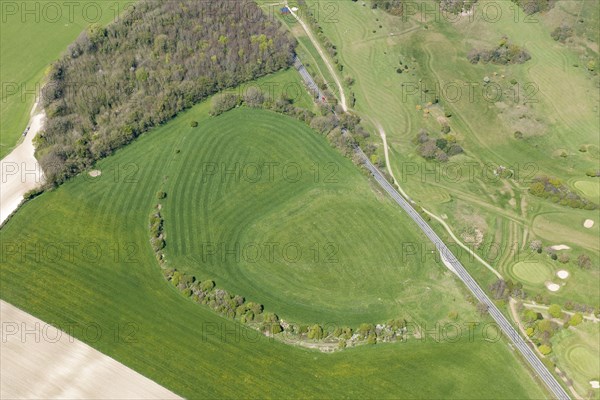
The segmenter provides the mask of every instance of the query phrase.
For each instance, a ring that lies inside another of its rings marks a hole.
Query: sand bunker
[[[101,175],[101,171],[99,170],[93,170],[89,172],[89,175],[92,177],[97,177]]]
[[[551,249],[559,251],[562,250],[569,250],[570,248],[570,247],[563,244],[559,244],[561,245],[557,245],[551,246]]]
[[[557,284],[551,282],[547,282],[546,285],[547,289],[553,292],[555,292],[559,290],[560,288],[561,287]]]
[[[589,228],[588,229],[593,227],[594,225],[594,221],[590,219],[586,219],[583,225],[585,228]]]
[[[567,279],[569,275],[569,272],[565,270],[560,270],[555,274],[561,279]]]
[[[590,385],[595,389],[599,389],[600,387],[600,381],[589,381]]]

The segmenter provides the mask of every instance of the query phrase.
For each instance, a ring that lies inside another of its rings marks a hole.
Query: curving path
[[[570,400],[570,396],[546,367],[493,302],[470,275],[461,263],[422,217],[412,206],[408,196],[404,197],[391,185],[383,175],[370,161],[359,146],[355,145],[355,151],[361,158],[364,164],[378,183],[413,220],[423,232],[435,245],[442,257],[445,265],[455,273],[474,295],[477,300],[487,306],[489,313],[503,333],[512,342],[534,371],[536,376],[543,381],[555,398],[563,400]],[[325,62],[330,67],[319,46],[306,25],[290,10],[293,15],[302,25]],[[381,125],[377,124],[382,139],[386,138]],[[343,88],[339,84],[340,96],[344,99]],[[438,219],[449,232],[455,237],[443,221]],[[483,264],[499,275],[488,263]],[[334,71],[330,70],[335,80],[339,82]],[[386,147],[385,153],[387,157],[387,140],[383,140]],[[389,168],[389,159],[385,160]],[[478,256],[478,261],[482,261]]]
[[[24,194],[42,183],[44,178],[43,173],[34,155],[35,150],[33,142],[34,138],[42,128],[45,118],[45,114],[43,111],[32,116],[29,126],[30,128],[23,141],[10,153],[5,158],[0,161],[0,169],[1,173],[0,182],[0,225],[18,208],[22,201]],[[37,109],[35,104],[33,110]]]
[[[365,165],[379,184],[413,220],[425,234],[431,240],[447,262],[451,265],[458,276],[480,302],[488,307],[488,312],[502,331],[504,335],[508,337],[533,369],[535,373],[546,385],[557,399],[571,399],[567,393],[514,328],[493,302],[464,268],[460,262],[421,216],[405,198],[401,196],[364,154],[360,148],[356,146],[356,151],[362,158]]]
[[[292,16],[298,21],[305,31],[319,54],[326,65],[336,84],[338,88],[340,99],[340,105],[345,113],[348,111],[345,94],[341,82],[338,77],[334,69],[325,53],[322,49],[319,42],[315,38],[312,32],[308,26],[304,23],[286,2],[285,5],[289,10]]]

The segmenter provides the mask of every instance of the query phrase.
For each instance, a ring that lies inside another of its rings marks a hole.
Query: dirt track
[[[42,128],[46,115],[42,112],[33,116],[30,122],[30,129],[22,143],[20,144],[0,162],[1,177],[0,184],[0,224],[14,211],[17,209],[22,200],[25,193],[42,183],[43,175],[37,161],[34,156],[34,150],[33,139]]]

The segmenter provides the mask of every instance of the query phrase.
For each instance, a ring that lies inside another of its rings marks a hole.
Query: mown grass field
[[[379,122],[385,129],[390,150],[391,167],[402,188],[416,201],[443,218],[461,240],[469,245],[506,278],[521,281],[530,297],[541,294],[562,305],[568,300],[598,306],[600,300],[599,275],[600,252],[598,226],[588,229],[582,226],[586,219],[599,220],[599,212],[570,209],[533,197],[527,193],[527,185],[535,175],[546,174],[559,177],[576,192],[597,203],[597,180],[585,177],[585,171],[598,168],[597,134],[600,129],[598,102],[598,76],[586,70],[589,57],[598,57],[597,4],[587,1],[559,1],[551,12],[529,18],[510,2],[481,1],[477,5],[475,15],[450,18],[440,13],[436,1],[413,4],[413,16],[394,17],[359,2],[345,1],[336,2],[335,22],[320,21],[325,33],[337,47],[344,72],[357,80],[353,87],[357,101],[355,108],[371,129]],[[422,127],[438,136],[443,118],[448,121],[452,133],[465,150],[465,154],[453,158],[447,166],[425,160],[416,154],[416,147],[411,141]],[[529,51],[533,59],[522,65],[472,65],[466,57],[472,48],[494,48],[504,35]],[[568,244],[571,259],[566,265],[553,261],[546,255],[532,255],[528,247],[531,239],[541,239],[544,246]],[[462,262],[484,288],[498,279],[458,246],[454,246]],[[550,31],[564,23],[575,25],[575,30],[588,39],[561,44],[551,38]],[[515,171],[514,179],[501,179],[492,173],[498,164]],[[579,269],[575,260],[582,252],[592,258],[592,270]],[[549,292],[544,284],[546,279],[563,284],[558,292]],[[553,274],[561,268],[569,271],[570,277],[563,282]],[[488,92],[484,81],[486,77],[503,92]],[[522,268],[527,260],[542,268]],[[436,94],[440,99],[439,106],[428,103]],[[447,234],[434,222],[434,227],[451,243]],[[515,131],[524,133],[524,139],[515,139]],[[318,1],[308,1],[315,8],[321,7]],[[572,363],[563,367],[569,373]],[[559,359],[559,368],[566,361]]]
[[[96,1],[87,0],[70,3],[43,0],[34,2],[7,2],[1,7],[0,40],[0,57],[2,64],[0,75],[2,86],[0,109],[1,118],[0,131],[0,160],[15,146],[30,118],[30,111],[40,90],[45,73],[50,65],[83,30],[93,23],[106,24],[114,20],[132,4],[132,0]]]
[[[223,288],[264,304],[269,310],[275,310],[284,318],[306,323],[317,322],[334,322],[356,326],[365,321],[376,323],[403,315],[420,320],[443,320],[451,307],[460,306],[461,293],[451,274],[437,263],[425,239],[410,229],[410,223],[386,197],[375,195],[373,189],[352,163],[331,149],[325,141],[297,122],[269,112],[242,109],[204,122],[200,131],[190,129],[183,132],[179,146],[181,153],[175,156],[164,173],[168,179],[163,188],[169,195],[163,207],[169,244],[166,252],[170,265],[194,273],[201,279],[213,278]]]
[[[273,197],[269,206],[250,197],[257,194],[250,187],[247,201],[235,197],[236,208],[223,194],[237,194],[235,185],[211,187],[198,182],[198,161],[207,156],[216,161],[277,153],[305,161],[333,159],[340,163],[340,183],[331,188],[321,187],[309,209],[321,212],[331,196],[349,197],[349,183],[362,200],[341,199],[342,206],[359,205],[358,216],[379,214],[365,209],[367,205],[389,209],[388,202],[369,189],[369,184],[317,136],[298,122],[260,110],[237,110],[213,119],[208,117],[208,103],[203,103],[97,164],[101,177],[79,176],[68,183],[29,202],[0,232],[2,254],[0,288],[3,299],[48,322],[63,327],[71,326],[75,336],[186,398],[292,397],[413,398],[540,398],[545,396],[503,340],[493,343],[483,340],[478,329],[471,343],[466,334],[456,343],[411,340],[403,344],[367,346],[329,355],[292,347],[259,336],[186,299],[164,281],[149,244],[148,215],[157,202],[156,191],[166,188],[168,196],[164,206],[169,251],[182,253],[197,232],[194,221],[210,229],[215,240],[229,229],[241,240],[270,232],[265,222],[273,223],[284,239],[299,222],[291,206],[283,213],[276,205],[292,193],[306,194],[308,186],[299,184],[278,195],[268,188]],[[436,296],[418,298],[435,315],[436,304],[458,289],[451,279],[445,289],[431,287]],[[352,230],[371,228],[350,223],[351,217],[340,211],[337,222],[348,229],[349,241],[356,247],[361,236]],[[233,283],[231,266],[223,265],[223,271],[211,270],[220,285]],[[336,300],[342,316],[349,299],[366,292],[342,292]],[[371,247],[391,246],[392,234],[377,232]],[[319,223],[320,235],[326,236],[327,224],[335,218],[324,213],[322,222],[306,214],[307,221]],[[310,278],[289,269],[277,272],[279,281],[287,271],[310,287]],[[356,276],[357,280],[383,286],[381,276]],[[265,287],[270,279],[266,270],[262,279],[259,274],[246,273]],[[274,211],[259,222],[252,219],[267,207]],[[92,324],[103,333],[98,335],[81,330]],[[311,299],[316,308],[324,306],[325,302],[317,297]],[[374,273],[367,268],[357,271],[345,270],[341,273]],[[388,220],[404,223],[404,218],[388,214]],[[402,234],[407,227],[394,226],[394,232]],[[381,274],[393,280],[393,272],[381,270]],[[200,122],[198,129],[189,127],[192,120]],[[252,148],[245,136],[256,137]],[[425,279],[417,273],[412,282]],[[429,263],[421,268],[439,268]],[[368,249],[367,258],[377,256]],[[185,203],[199,200],[195,207]],[[284,227],[283,217],[292,224]],[[457,306],[465,301],[457,296]],[[211,201],[210,213],[204,214]],[[439,269],[436,278],[444,273]]]
[[[593,380],[599,380],[600,376],[600,362],[596,356],[600,351],[600,329],[597,323],[586,322],[576,327],[573,327],[566,331],[562,331],[552,339],[554,356],[561,367],[574,380],[574,386],[578,392],[591,398],[599,398],[600,394],[597,389],[592,389],[589,382]]]
[[[502,273],[511,268],[515,258],[513,247],[524,254],[531,239],[541,238],[546,246],[568,242],[574,253],[585,252],[594,260],[594,271],[583,277],[577,298],[586,298],[587,282],[595,282],[600,256],[596,227],[588,231],[581,225],[586,218],[598,219],[597,211],[574,210],[533,197],[527,193],[527,185],[534,176],[541,174],[558,176],[574,190],[596,202],[595,186],[575,182],[591,180],[585,177],[585,170],[597,168],[598,158],[595,146],[599,129],[597,78],[587,71],[577,48],[554,41],[549,34],[562,20],[574,23],[578,14],[587,21],[585,26],[593,26],[593,11],[586,2],[558,2],[552,13],[527,18],[509,2],[479,1],[474,17],[459,16],[452,19],[439,13],[424,11],[438,9],[435,2],[421,2],[411,17],[396,17],[349,0],[336,2],[335,23],[329,19],[320,21],[325,33],[337,47],[345,74],[355,77],[356,111],[368,122],[379,122],[385,130],[390,147],[391,167],[401,186],[415,200],[438,215],[446,215],[446,221],[461,240],[468,242],[475,229],[484,234],[477,252]],[[465,154],[453,157],[448,165],[426,161],[416,154],[416,146],[410,142],[422,127],[439,136],[441,117],[448,120],[452,134],[465,149]],[[473,48],[494,48],[503,35],[529,51],[533,59],[521,65],[470,64],[466,54]],[[515,171],[515,179],[501,179],[492,173],[499,164]],[[600,300],[600,292],[593,288],[586,301],[596,306]],[[490,78],[494,88],[502,88],[501,97],[484,86],[484,77]],[[425,107],[435,94],[440,97],[440,104],[429,106],[430,114],[416,107]],[[490,244],[503,249],[500,255],[488,253]],[[495,278],[483,270],[480,277],[485,281]],[[563,300],[570,298],[560,291],[551,295]],[[526,138],[518,141],[513,135],[518,129]],[[406,65],[410,67],[399,75],[395,70]],[[317,2],[309,1],[312,6],[324,10]],[[492,9],[499,11],[499,18],[491,14]],[[551,217],[551,226],[542,220]]]

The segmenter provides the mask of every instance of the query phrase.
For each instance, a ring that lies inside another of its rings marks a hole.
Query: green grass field
[[[538,286],[549,280],[553,280],[554,275],[551,267],[545,263],[537,262],[526,262],[522,261],[514,264],[512,271],[513,275],[520,281],[529,284]]]
[[[581,62],[577,49],[556,42],[549,36],[558,19],[567,12],[580,12],[590,26],[593,11],[582,2],[559,2],[551,15],[537,15],[536,24],[522,14],[516,16],[510,2],[479,1],[475,17],[458,17],[454,23],[440,15],[422,13],[425,8],[435,10],[435,1],[420,3],[415,15],[407,18],[394,17],[349,0],[336,3],[335,23],[321,23],[325,33],[337,47],[345,73],[355,78],[356,110],[368,123],[379,122],[384,127],[391,150],[391,166],[403,189],[415,200],[438,215],[445,215],[454,232],[465,241],[463,233],[479,229],[483,234],[483,244],[493,243],[505,249],[501,257],[491,257],[487,260],[500,271],[506,271],[514,263],[510,248],[526,249],[528,240],[540,237],[547,246],[567,242],[575,252],[584,251],[595,260],[593,274],[597,274],[600,254],[596,228],[585,230],[581,225],[586,218],[597,219],[597,212],[569,209],[529,195],[526,190],[529,179],[539,174],[558,176],[572,188],[594,201],[594,186],[575,184],[585,179],[585,171],[597,167],[597,152],[589,145],[596,142],[599,129],[597,79],[584,68],[572,66]],[[446,113],[453,114],[447,120],[466,153],[451,159],[450,166],[425,161],[417,154],[411,141],[421,127],[439,133],[440,119]],[[466,58],[472,48],[492,48],[504,34],[529,51],[533,59],[522,65],[472,65]],[[501,179],[493,175],[493,166],[509,166],[517,175],[517,179]],[[501,98],[487,97],[483,82],[486,76],[503,91]],[[481,12],[498,6],[502,17],[492,23]],[[425,107],[435,93],[440,97],[440,106],[431,106],[429,115],[416,107]],[[587,301],[595,305],[600,301],[600,291],[594,289]],[[525,140],[516,140],[513,134],[517,129],[525,133]],[[486,273],[471,269],[478,277],[487,280]],[[396,68],[409,65],[403,74],[396,74]],[[579,152],[581,146],[587,146],[588,152]],[[321,7],[318,2],[308,1],[314,7]],[[483,245],[480,255],[487,256]]]
[[[521,281],[531,296],[540,293],[561,304],[568,300],[599,306],[600,302],[599,275],[600,249],[597,224],[590,230],[581,226],[586,219],[598,220],[598,212],[570,209],[527,194],[527,184],[535,175],[546,174],[559,177],[575,191],[598,203],[597,181],[585,177],[585,171],[598,167],[597,135],[600,130],[598,76],[585,69],[591,53],[597,55],[597,6],[588,1],[558,1],[551,12],[528,18],[509,2],[479,1],[473,18],[463,16],[450,21],[443,15],[425,11],[438,9],[435,1],[418,2],[414,16],[396,17],[349,0],[336,2],[335,23],[322,23],[325,34],[337,47],[344,73],[355,78],[356,110],[371,129],[378,121],[386,131],[391,157],[391,167],[402,188],[416,201],[446,220],[458,237],[471,244],[476,232],[481,232],[481,243],[475,251],[506,277]],[[426,161],[417,155],[412,140],[421,127],[437,134],[441,118],[446,118],[453,134],[465,150],[465,154],[452,158],[450,167]],[[529,51],[533,59],[522,65],[473,65],[466,59],[470,49],[493,48],[504,35]],[[533,261],[547,268],[523,270],[520,261],[529,257],[528,243],[533,239],[541,239],[546,247],[563,243],[570,246],[571,261],[565,265],[540,256]],[[563,23],[577,24],[575,30],[589,38],[564,45],[553,40],[549,32]],[[459,250],[459,258],[484,288],[497,278],[471,257]],[[544,279],[560,280],[552,275],[557,269],[567,269],[571,274],[559,291],[551,293],[544,286]],[[515,170],[515,179],[500,179],[493,175],[493,168],[499,165]],[[576,257],[583,252],[593,259],[591,271],[583,271],[576,265]],[[486,91],[484,77],[490,78],[493,87],[502,89],[501,97]],[[441,104],[429,106],[430,114],[422,111],[437,93]],[[492,8],[500,13],[500,19],[489,21],[494,15],[487,14]],[[308,1],[309,5],[324,11],[319,1]],[[515,140],[514,131],[524,132],[524,140]],[[441,227],[434,223],[434,228],[447,238]],[[409,67],[398,75],[396,69]],[[457,170],[462,174],[455,180]]]
[[[589,381],[600,379],[600,362],[596,356],[600,351],[600,329],[599,325],[590,322],[586,322],[578,326],[570,328],[568,331],[562,331],[552,339],[553,347],[553,356],[561,364],[559,364],[573,381],[577,391],[589,398],[600,399],[600,390],[592,388]]]
[[[2,87],[0,109],[0,159],[4,157],[16,144],[29,120],[31,109],[39,92],[46,72],[51,63],[55,61],[71,42],[92,23],[107,24],[127,10],[128,5],[132,4],[131,0],[98,1],[85,0],[68,4],[47,0],[41,0],[34,3],[16,2],[3,4],[0,27],[0,57],[2,64],[0,79],[3,83]]]
[[[183,255],[183,246],[192,245],[202,225],[219,241],[228,230],[242,239],[277,233],[301,241],[305,227],[293,213],[303,214],[302,207],[289,207],[286,214],[275,205],[287,199],[305,202],[313,212],[322,212],[332,196],[349,197],[350,184],[355,185],[358,200],[346,199],[337,204],[359,206],[357,217],[324,214],[321,221],[307,215],[308,222],[340,223],[353,246],[365,246],[355,240],[368,240],[354,230],[377,230],[350,222],[351,218],[377,217],[379,212],[366,210],[367,205],[391,212],[386,216],[395,234],[404,236],[404,218],[362,177],[323,140],[299,122],[264,111],[240,109],[213,119],[208,116],[208,103],[203,103],[97,164],[101,177],[82,175],[26,204],[0,232],[2,255],[0,287],[3,299],[50,323],[60,326],[75,325],[74,335],[112,357],[187,398],[291,397],[434,398],[452,396],[462,398],[540,398],[545,396],[503,341],[492,343],[483,340],[479,330],[471,343],[466,335],[456,343],[413,340],[403,344],[368,346],[329,355],[292,347],[268,339],[235,324],[186,299],[165,282],[149,245],[148,214],[157,201],[155,192],[166,187],[168,196],[165,208],[168,250]],[[248,201],[228,201],[224,194],[240,196],[235,184],[212,187],[199,181],[198,163],[205,159],[219,160],[249,159],[290,156],[300,162],[336,160],[340,165],[338,184],[307,191],[308,183],[294,185],[278,194],[266,186],[271,199],[246,186]],[[288,287],[298,278],[316,295],[311,298],[314,307],[328,307],[324,312],[343,316],[349,306],[348,298],[365,301],[368,290],[340,293],[340,299],[319,299],[321,283],[288,268],[276,272],[274,266],[264,279],[250,271],[245,274],[264,286],[289,274]],[[386,285],[384,278],[394,279],[393,260],[380,259],[379,271],[374,266],[375,252],[365,247],[365,269],[354,271],[350,268],[336,272],[355,276],[357,284]],[[455,307],[465,307],[454,279],[446,279],[444,288],[431,286],[433,294],[420,293],[417,300],[435,316],[438,303],[453,302],[447,296],[456,295]],[[242,287],[242,280],[233,276],[234,265],[224,265],[219,272],[214,265],[211,274],[220,285],[263,293],[251,283]],[[436,264],[423,264],[430,272],[413,272],[413,284],[420,287],[427,278],[442,281],[446,275]],[[374,250],[392,246],[392,233],[376,232],[370,243]],[[104,334],[92,341],[78,328],[97,323]],[[287,288],[275,287],[273,305],[283,305],[282,295]],[[325,237],[331,226],[322,223],[316,233]],[[273,213],[261,214],[268,200]],[[189,128],[192,120],[200,121],[198,129]],[[115,337],[116,326],[124,328]],[[353,259],[353,266],[364,265]],[[360,312],[363,304],[354,303]],[[336,289],[335,280],[328,284]],[[211,204],[208,215],[205,206]]]
[[[598,179],[593,180],[589,179],[590,180],[581,180],[577,181],[574,185],[578,190],[582,192],[583,195],[592,200],[598,202],[600,198],[600,184]]]
[[[407,228],[410,223],[387,198],[376,198],[372,188],[351,162],[339,155],[307,128],[273,113],[241,109],[223,117],[206,120],[201,131],[183,130],[178,146],[183,151],[175,156],[163,174],[169,178],[163,187],[170,195],[164,205],[165,227],[169,242],[166,252],[170,265],[193,273],[201,279],[213,278],[223,288],[264,304],[268,309],[276,311],[284,318],[302,322],[335,322],[357,326],[362,322],[382,322],[400,315],[407,315],[418,320],[437,320],[445,318],[454,297],[462,297],[450,273],[436,263],[430,251],[424,250],[425,239]],[[408,246],[416,246],[418,254],[408,254]],[[226,174],[227,168],[240,174],[237,178]],[[269,177],[268,163],[273,166]]]

